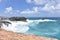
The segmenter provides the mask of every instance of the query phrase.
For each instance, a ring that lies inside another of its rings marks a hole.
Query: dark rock
[[[3,23],[12,24],[10,22],[6,21],[1,21],[1,23]]]
[[[26,21],[26,18],[24,17],[10,17],[9,20],[12,21]]]
[[[12,24],[10,22],[6,21],[0,21],[0,29],[2,25],[3,27],[3,24],[7,25],[7,28],[9,24]]]

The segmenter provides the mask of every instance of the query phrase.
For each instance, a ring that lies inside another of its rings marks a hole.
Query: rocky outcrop
[[[26,21],[26,18],[24,17],[10,17],[9,20],[12,21]]]
[[[0,20],[5,20],[16,21],[26,21],[26,18],[24,17],[1,17],[0,15]]]
[[[2,25],[3,27],[3,24],[7,25],[7,28],[10,23],[11,25],[11,23],[7,21],[1,21],[0,19],[0,29]]]
[[[0,23],[5,23],[12,24],[10,22],[6,21],[0,21]]]

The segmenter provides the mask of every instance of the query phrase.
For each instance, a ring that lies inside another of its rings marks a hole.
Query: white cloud
[[[29,9],[21,11],[21,13],[26,14],[38,13],[41,13],[39,12],[44,11],[54,13],[60,13],[60,4],[58,4],[55,6],[47,4],[43,7],[40,7],[36,6],[38,7],[33,7],[32,10]]]
[[[8,7],[7,9],[6,7],[5,13],[9,13],[13,11],[13,8],[12,7]]]
[[[58,0],[26,0],[26,2],[35,4],[36,6],[37,7],[33,7],[30,11],[30,9],[26,9],[22,11],[18,10],[13,10],[13,8],[11,7],[6,8],[5,13],[17,13],[26,14],[39,13],[42,11],[52,12],[53,13],[58,12],[56,13],[60,12],[60,1]],[[43,7],[39,6],[39,7],[36,5],[45,5]]]
[[[27,10],[21,11],[21,13],[25,14],[28,13],[26,14],[34,13],[33,9],[32,11],[28,9]]]
[[[21,11],[19,10],[14,10],[11,6],[7,8],[6,8],[4,13],[6,13],[13,14],[11,13],[17,14],[15,13],[23,14],[27,14],[38,13],[40,9],[39,7],[34,7],[30,10],[31,9],[26,9]]]
[[[55,12],[53,13],[58,12],[60,11],[60,4],[54,5],[56,6],[47,4],[41,9],[49,12]]]
[[[42,11],[53,12],[57,12],[55,11],[59,12],[60,10],[60,0],[29,0],[30,1],[28,2],[29,1],[27,0],[26,0],[29,4],[30,3],[34,4],[39,8],[37,9],[41,9],[37,11]],[[41,8],[36,5],[45,5]]]
[[[48,2],[46,1],[48,0],[34,0],[34,2],[33,0],[34,4],[39,5],[41,4],[42,5]]]
[[[27,3],[32,3],[36,5],[40,5],[49,4],[55,5],[56,3],[60,3],[60,0],[26,0]]]
[[[49,11],[55,10],[55,7],[51,5],[50,7],[47,3],[42,9],[42,10]]]
[[[32,10],[28,9],[20,12],[22,13],[25,14],[23,13],[27,14],[36,13],[38,12],[38,7],[33,7],[33,9]]]
[[[40,8],[36,7],[33,7],[33,10],[36,12],[40,11],[38,9]]]
[[[53,0],[26,0],[27,3],[32,3],[36,5],[43,5],[49,3],[49,4],[53,4],[57,3]]]
[[[20,13],[20,10],[15,10],[11,7],[9,7],[5,9],[4,13],[6,13],[13,14],[14,12],[14,14],[19,13]]]

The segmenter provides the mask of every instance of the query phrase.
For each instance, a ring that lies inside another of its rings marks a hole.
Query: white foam
[[[33,21],[42,22],[50,22],[48,21],[56,22],[56,20],[44,19],[45,20],[40,19],[38,20],[26,20],[29,22],[35,22]]]
[[[4,23],[2,28],[9,31],[19,32],[23,33],[28,31],[29,29],[29,25],[33,24],[31,23],[37,23],[35,25],[39,23],[40,22],[44,22],[48,21],[46,22],[53,21],[55,22],[57,20],[51,20],[47,19],[41,20],[43,19],[35,20],[28,20],[27,18],[27,22],[19,21],[13,21],[5,20],[7,21],[11,23],[11,24],[8,25],[8,28]]]
[[[3,24],[3,27],[2,28],[9,31],[19,32],[23,33],[29,30],[29,27],[28,27],[26,22],[18,21],[8,21],[12,23],[13,24],[9,24],[7,28],[7,26]]]

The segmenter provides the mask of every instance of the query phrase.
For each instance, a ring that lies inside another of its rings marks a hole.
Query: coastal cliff
[[[56,40],[58,39],[50,38],[42,37],[29,34],[23,34],[14,32],[8,31],[1,29],[0,32],[0,40]]]

